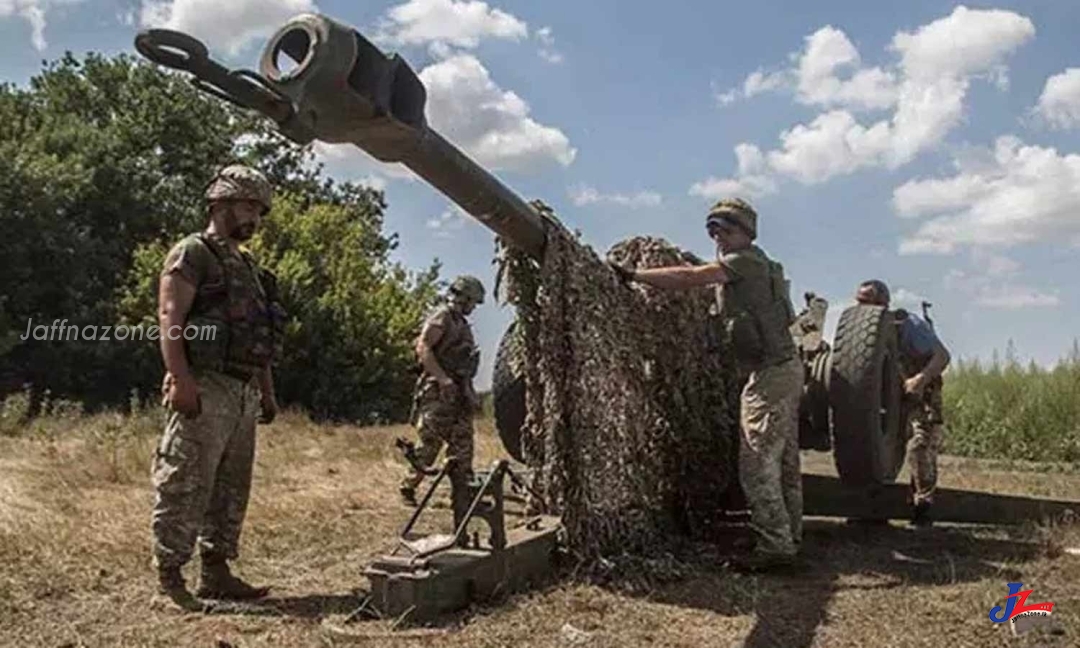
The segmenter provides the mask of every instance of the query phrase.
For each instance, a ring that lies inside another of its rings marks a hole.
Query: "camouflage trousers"
[[[204,372],[196,376],[201,406],[201,413],[192,419],[169,408],[166,426],[153,460],[152,480],[157,493],[152,515],[153,551],[158,567],[182,566],[191,559],[197,540],[202,556],[215,555],[230,559],[237,558],[239,540],[249,499],[255,450],[256,421],[260,411],[260,392],[257,386],[217,372]]]
[[[420,443],[415,452],[418,462],[425,468],[429,468],[434,462],[442,448],[446,446],[446,459],[454,461],[447,473],[455,492],[461,494],[465,485],[473,479],[474,432],[472,411],[461,388],[455,387],[450,394],[444,393],[435,379],[426,377],[420,383],[417,395],[417,426]],[[401,483],[402,488],[415,489],[425,479],[423,474],[411,467]]]
[[[802,538],[802,512],[803,508],[798,433],[798,409],[804,378],[804,367],[795,358],[787,362],[751,373],[742,391],[740,408],[741,438],[739,454],[739,477],[751,514],[750,525],[756,536],[755,552],[789,554],[796,554]]]
[[[937,483],[937,458],[943,442],[943,424],[942,385],[939,380],[927,386],[923,395],[913,407],[909,414],[909,421],[911,437],[908,446],[910,466],[913,503],[917,505],[923,503],[932,503]]]

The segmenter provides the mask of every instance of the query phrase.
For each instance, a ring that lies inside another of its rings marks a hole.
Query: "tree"
[[[415,276],[388,262],[397,237],[382,233],[384,202],[381,192],[324,178],[310,151],[279,136],[269,122],[197,91],[185,78],[123,55],[110,59],[92,54],[79,61],[69,53],[34,77],[26,89],[0,85],[0,223],[6,235],[0,241],[6,271],[0,277],[0,398],[28,382],[37,396],[46,388],[63,397],[82,400],[89,408],[127,403],[132,389],[145,398],[156,398],[162,368],[155,341],[20,340],[29,320],[41,325],[64,319],[78,326],[154,321],[157,277],[166,249],[187,233],[204,228],[206,220],[202,192],[217,168],[237,161],[261,168],[277,187],[281,206],[252,247],[262,260],[285,275],[282,282],[294,320],[290,343],[312,345],[301,352],[292,347],[282,369],[283,401],[312,407],[323,416],[402,418],[404,406],[375,385],[398,386],[408,380],[409,363],[403,354],[433,299],[437,265]],[[319,360],[341,362],[348,379],[335,388],[317,384],[313,392],[287,376],[290,368],[303,367],[310,382]],[[371,400],[352,391],[365,384]]]

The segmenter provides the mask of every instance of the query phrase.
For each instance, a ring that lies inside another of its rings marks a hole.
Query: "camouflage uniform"
[[[451,482],[456,525],[467,506],[468,484],[473,480],[474,430],[473,426],[472,381],[478,369],[479,354],[470,325],[463,314],[454,304],[441,307],[425,321],[424,330],[436,325],[444,332],[432,351],[437,363],[455,382],[454,388],[447,393],[441,387],[436,377],[425,371],[418,381],[415,396],[416,422],[420,443],[415,452],[417,461],[425,468],[432,466],[444,443],[447,447],[446,459],[454,461],[447,472]],[[424,475],[413,467],[400,483],[402,494],[411,493],[422,482]]]
[[[208,566],[235,559],[250,493],[255,446],[255,431],[262,398],[257,376],[280,355],[285,319],[273,274],[258,268],[247,253],[233,251],[223,237],[210,231],[187,236],[170,250],[161,275],[178,274],[197,289],[186,322],[185,351],[199,397],[199,413],[192,418],[169,407],[165,429],[153,460],[152,477],[156,495],[152,516],[153,549],[156,565],[163,574],[188,563],[198,540],[206,579]],[[210,186],[209,197],[221,190],[220,183]]]
[[[751,526],[757,537],[755,552],[764,555],[794,556],[800,546],[802,534],[802,488],[798,439],[798,408],[804,380],[804,368],[797,358],[797,351],[789,329],[794,320],[794,310],[789,299],[789,286],[780,264],[772,260],[756,244],[721,255],[719,261],[731,278],[718,289],[719,313],[725,329],[725,336],[735,356],[741,381],[745,381],[741,394],[740,411],[741,436],[739,458],[740,481],[751,511]],[[741,201],[720,201],[710,214],[710,218],[753,211]],[[756,213],[750,223],[756,236]]]
[[[198,288],[188,319],[191,333],[200,335],[186,342],[188,360],[197,383],[202,412],[193,419],[171,409],[153,464],[153,479],[157,494],[152,520],[155,555],[159,566],[183,565],[190,560],[196,537],[201,530],[200,547],[202,555],[215,554],[234,560],[249,495],[257,419],[262,397],[255,377],[263,365],[271,360],[281,339],[274,326],[283,319],[279,304],[268,299],[264,284],[270,276],[264,274],[262,282],[250,259],[230,251],[224,239],[215,234],[197,234],[186,237],[169,252],[162,274],[177,273]],[[204,330],[213,330],[213,340],[200,339]]]
[[[943,415],[942,396],[943,380],[941,376],[937,376],[926,384],[921,395],[907,397],[905,401],[911,436],[908,446],[912,484],[913,504],[918,508],[932,503],[937,481],[937,457],[943,441]],[[904,377],[909,378],[915,375],[925,367],[933,355],[933,344],[938,342],[937,337],[925,322],[911,314],[900,311],[901,322],[899,331],[901,363]]]

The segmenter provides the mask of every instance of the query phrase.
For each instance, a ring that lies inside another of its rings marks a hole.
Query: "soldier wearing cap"
[[[735,565],[740,568],[754,570],[794,564],[802,540],[802,499],[798,431],[798,408],[805,374],[789,329],[795,316],[782,266],[752,242],[757,238],[757,214],[746,201],[734,198],[717,201],[706,216],[707,233],[717,243],[718,261],[709,264],[632,270],[615,267],[621,277],[665,289],[682,289],[717,284],[717,302],[725,338],[736,360],[741,380],[739,478],[751,511],[751,527],[756,534],[752,557]]]
[[[443,444],[447,446],[455,528],[464,516],[469,504],[469,485],[473,477],[473,416],[479,408],[479,401],[472,383],[479,367],[479,352],[470,326],[466,318],[476,307],[484,302],[485,290],[478,278],[466,275],[456,278],[449,288],[449,300],[426,320],[417,342],[416,350],[422,369],[415,393],[416,421],[420,443],[414,456],[422,468],[431,467]],[[413,466],[400,484],[401,497],[408,503],[415,505],[415,491],[425,476]]]
[[[933,329],[926,321],[904,310],[897,310],[898,342],[901,369],[904,377],[905,405],[910,428],[909,450],[913,509],[913,525],[918,529],[932,526],[931,510],[937,483],[937,457],[942,443],[944,422],[942,396],[943,381],[942,373],[951,361],[951,355]],[[890,308],[890,292],[886,284],[879,279],[863,281],[858,287],[855,296],[857,302]]]
[[[159,591],[187,610],[197,610],[201,605],[186,588],[181,572],[198,542],[202,569],[198,598],[249,599],[265,596],[269,588],[252,586],[231,574],[227,561],[236,558],[251,486],[256,422],[271,423],[277,412],[271,365],[280,354],[285,318],[273,275],[258,266],[238,245],[252,237],[263,216],[271,210],[272,190],[265,176],[253,169],[235,164],[220,170],[206,189],[209,223],[205,230],[185,237],[169,251],[161,274],[159,296],[160,346],[166,370],[162,398],[169,415],[153,462],[152,477],[157,495],[152,514],[153,550],[159,576]]]

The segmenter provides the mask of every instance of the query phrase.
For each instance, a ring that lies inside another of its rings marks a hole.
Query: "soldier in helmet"
[[[473,416],[480,406],[473,384],[479,365],[479,354],[467,316],[484,301],[485,289],[477,278],[468,275],[457,277],[450,287],[448,303],[439,309],[427,319],[418,338],[416,350],[422,369],[415,396],[418,433],[420,444],[416,451],[416,460],[425,468],[431,466],[444,443],[447,447],[447,459],[452,461],[449,471],[451,483],[455,528],[466,511],[468,504],[468,484],[472,480],[473,442]],[[415,491],[425,476],[413,467],[400,484],[401,497],[408,503],[415,505]]]
[[[736,567],[753,570],[793,564],[802,540],[802,499],[798,431],[798,409],[805,373],[789,330],[795,316],[782,266],[752,242],[757,238],[757,214],[747,202],[737,198],[718,201],[706,215],[706,230],[718,247],[718,261],[703,265],[654,268],[631,271],[615,267],[624,278],[667,289],[680,289],[717,284],[718,307],[726,339],[736,358],[741,383],[739,475],[751,512],[751,525],[756,537],[752,556]]]
[[[169,415],[151,470],[157,498],[152,513],[153,551],[159,574],[159,590],[185,609],[196,610],[200,605],[185,586],[180,568],[190,560],[197,541],[201,559],[201,581],[196,597],[222,599],[250,599],[265,596],[269,588],[253,587],[231,574],[227,561],[236,558],[251,485],[256,422],[271,423],[277,411],[271,365],[280,353],[285,318],[273,275],[259,268],[239,244],[250,239],[271,206],[272,190],[264,176],[252,168],[236,165],[221,169],[206,189],[209,223],[205,230],[185,237],[170,250],[162,269],[159,292],[160,346],[166,371],[162,396]]]
[[[924,528],[932,525],[930,510],[937,484],[937,457],[943,439],[942,373],[951,361],[950,353],[928,323],[915,315],[898,309],[898,342],[901,366],[904,376],[905,403],[909,410],[910,433],[909,452],[911,459],[911,480],[913,507],[913,525]],[[855,299],[860,303],[888,307],[890,303],[890,291],[884,282],[875,279],[865,281],[858,286]]]

